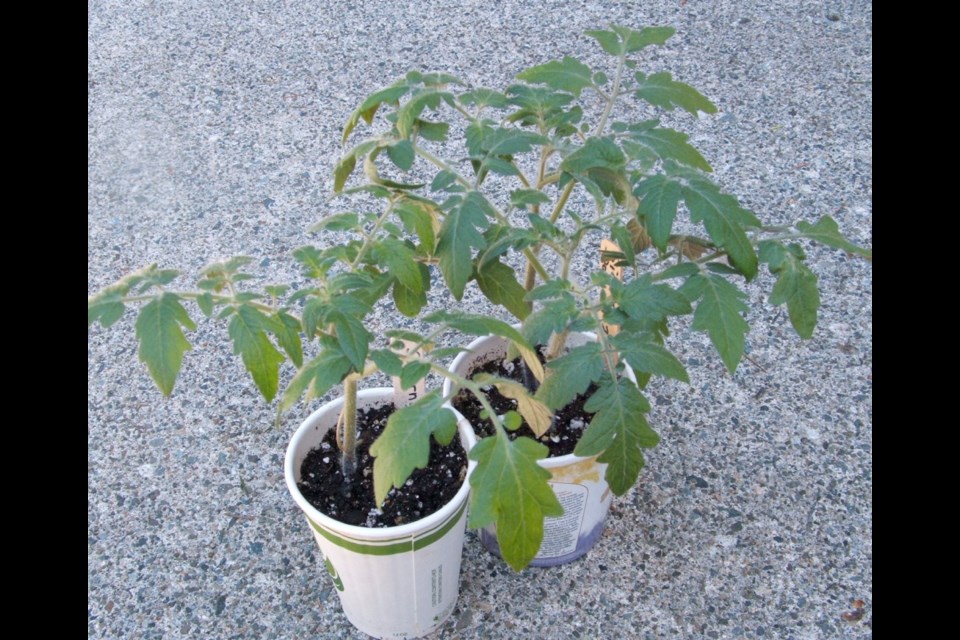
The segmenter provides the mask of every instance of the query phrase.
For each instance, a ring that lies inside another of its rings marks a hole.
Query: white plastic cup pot
[[[568,563],[586,554],[599,541],[613,495],[604,477],[607,464],[597,462],[596,457],[584,457],[568,454],[563,456],[541,459],[537,464],[550,471],[552,477],[549,482],[565,512],[561,516],[544,518],[544,539],[530,566],[547,567]],[[472,341],[454,360],[449,369],[460,376],[469,377],[476,369],[489,362],[503,360],[506,356],[508,342],[499,336],[485,336]],[[500,557],[495,526],[480,529],[480,540],[489,551]],[[567,343],[570,348],[596,340],[596,335],[588,332],[570,334]],[[453,389],[451,380],[446,380],[443,389],[444,397],[449,396]],[[625,375],[635,382],[634,372],[626,365]]]
[[[457,600],[469,485],[466,479],[453,499],[438,511],[420,520],[399,526],[375,529],[344,524],[320,512],[305,499],[297,487],[302,462],[310,450],[318,446],[328,430],[335,427],[343,402],[343,397],[324,405],[309,416],[296,431],[287,448],[284,469],[287,488],[305,515],[311,530],[323,554],[326,568],[332,577],[344,612],[351,623],[361,631],[377,638],[418,638],[435,630],[451,615]],[[359,408],[392,402],[394,390],[389,388],[359,390],[357,402]],[[476,441],[467,420],[457,413],[460,440],[467,452]],[[468,474],[477,463],[470,460]]]

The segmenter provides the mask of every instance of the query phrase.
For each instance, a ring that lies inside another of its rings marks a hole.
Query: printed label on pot
[[[407,388],[403,387],[400,377],[394,376],[392,378],[394,393],[394,404],[396,408],[402,408],[414,402],[425,394],[425,378],[422,378],[411,387]],[[403,342],[402,348],[391,348],[395,353],[405,360],[411,356],[418,358],[423,355],[422,349],[416,349],[417,343],[405,340],[398,340],[394,342]]]
[[[544,538],[537,557],[543,558],[557,557],[575,552],[585,512],[585,507],[589,491],[586,486],[571,484],[554,483],[550,483],[564,511],[562,516],[555,518],[546,518],[544,524]]]

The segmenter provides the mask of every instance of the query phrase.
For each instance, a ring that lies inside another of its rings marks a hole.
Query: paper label
[[[600,267],[606,272],[622,282],[624,269],[616,264],[617,260],[611,257],[605,257],[604,253],[611,252],[623,252],[618,244],[609,239],[603,239],[600,244]],[[620,329],[619,325],[610,325],[601,321],[601,328],[607,335],[614,336],[618,334]],[[605,291],[609,295],[609,287],[605,287]]]
[[[571,553],[576,550],[584,517],[589,489],[582,485],[552,483],[553,489],[564,511],[562,516],[554,518],[546,518],[544,522],[544,537],[537,558],[548,558],[561,556]]]
[[[394,376],[392,379],[394,391],[394,406],[399,409],[406,406],[414,402],[426,393],[425,386],[425,377],[418,381],[413,387],[403,388],[399,377]],[[391,348],[395,353],[403,359],[406,360],[411,357],[416,358],[422,357],[423,353],[421,349],[416,349],[417,343],[411,341],[401,340],[403,344],[403,348]]]

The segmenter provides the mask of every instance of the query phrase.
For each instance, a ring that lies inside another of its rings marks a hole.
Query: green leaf
[[[406,288],[399,280],[395,282],[392,293],[394,301],[398,309],[405,315],[409,317],[416,317],[420,311],[427,303],[427,291],[430,286],[430,273],[427,267],[422,264],[417,264],[421,282],[416,288]]]
[[[356,317],[334,310],[328,314],[328,321],[335,325],[337,339],[343,352],[357,371],[362,371],[364,367],[369,345],[373,337],[364,327],[361,321]]]
[[[586,143],[567,156],[561,164],[561,169],[576,175],[588,173],[591,169],[604,168],[613,171],[621,171],[625,167],[626,159],[618,145],[609,137],[589,138]]]
[[[549,202],[550,198],[544,192],[534,189],[518,189],[510,192],[510,200],[512,205],[518,208],[523,208],[527,206],[534,206]]]
[[[859,255],[872,261],[872,250],[860,247],[848,241],[840,232],[836,221],[828,215],[824,215],[813,225],[806,222],[797,223],[796,228],[809,238],[831,247],[841,249],[850,253]]]
[[[614,381],[609,376],[583,407],[586,411],[595,413],[589,426],[574,451],[575,455],[587,457],[599,454],[598,461],[608,464],[605,477],[612,491],[619,496],[623,495],[634,485],[644,464],[641,447],[651,448],[659,442],[659,437],[649,426],[643,414],[650,410],[650,405],[633,382],[623,378]]]
[[[465,93],[460,96],[460,101],[466,105],[473,105],[479,107],[488,106],[496,108],[506,108],[509,104],[505,95],[492,89],[482,88],[477,88],[473,90]]]
[[[434,89],[422,89],[412,95],[408,101],[397,110],[396,128],[401,138],[409,138],[416,122],[426,108],[437,109],[442,99],[448,97],[452,100],[452,94]]]
[[[403,368],[403,362],[396,354],[389,350],[382,349],[370,352],[370,356],[379,369],[389,376],[394,377],[399,377]]]
[[[99,320],[103,327],[108,327],[115,323],[124,313],[125,307],[122,301],[125,293],[121,290],[112,288],[108,288],[103,290],[94,296],[88,299],[88,326]]]
[[[494,156],[506,156],[529,151],[538,145],[542,145],[548,142],[547,138],[535,133],[514,128],[497,128],[488,132],[481,141],[481,149]]]
[[[692,329],[700,331],[706,331],[729,371],[734,372],[743,354],[745,343],[745,336],[750,327],[741,314],[749,310],[743,300],[747,297],[744,293],[722,276],[713,274],[706,275],[699,274],[691,276],[679,290],[691,301],[699,299],[694,315]]]
[[[450,125],[445,122],[438,122],[428,121],[418,118],[415,122],[415,127],[420,137],[426,140],[437,142],[446,141]]]
[[[301,367],[303,358],[302,347],[299,333],[301,329],[300,321],[285,312],[281,310],[276,313],[275,318],[276,322],[273,323],[275,335],[279,344],[287,354],[296,367]]]
[[[490,206],[479,192],[471,191],[462,200],[445,218],[438,237],[436,253],[439,259],[439,267],[452,294],[458,301],[462,298],[465,286],[473,273],[472,248],[481,249],[486,245],[481,233],[487,226]]]
[[[521,384],[506,380],[498,379],[490,380],[502,395],[517,402],[517,410],[537,437],[542,436],[550,427],[552,420],[552,413],[546,405],[530,395],[526,388]],[[477,377],[476,381],[482,384],[487,384],[481,378]]]
[[[400,218],[406,230],[416,234],[420,241],[420,247],[426,256],[433,255],[435,248],[435,241],[434,225],[438,217],[438,207],[434,205],[429,205],[420,201],[404,201],[394,205],[394,210]]]
[[[228,332],[234,344],[234,353],[240,355],[244,364],[264,398],[269,402],[273,399],[277,391],[279,378],[279,365],[284,361],[284,357],[273,345],[266,334],[267,330],[275,331],[277,328],[274,321],[252,306],[244,304],[238,307],[229,324]]]
[[[563,330],[571,322],[578,312],[574,301],[569,297],[564,297],[559,299],[546,302],[543,307],[530,314],[524,321],[520,331],[531,345],[546,344],[552,334]]]
[[[526,292],[516,279],[513,269],[497,260],[482,264],[476,275],[477,283],[485,296],[495,304],[503,306],[521,321],[527,317],[531,310],[531,305],[523,299]]]
[[[689,136],[669,128],[649,126],[635,127],[629,136],[629,140],[624,142],[624,148],[627,149],[627,144],[631,141],[648,149],[654,153],[656,157],[665,160],[674,160],[681,164],[697,168],[710,173],[712,168],[695,148],[687,142]],[[649,124],[655,125],[657,121],[653,120]]]
[[[804,264],[802,251],[797,246],[796,251],[789,251],[776,243],[768,241],[761,244],[761,260],[769,265],[770,272],[778,276],[769,300],[772,305],[786,304],[791,322],[800,337],[806,339],[811,337],[817,322],[817,318],[820,301],[817,285],[817,276]]]
[[[368,125],[372,123],[373,117],[382,103],[393,103],[397,101],[410,90],[409,85],[401,81],[390,86],[373,93],[365,99],[357,109],[353,112],[345,125],[341,143],[344,144],[361,117]]]
[[[378,506],[383,504],[391,488],[403,486],[414,470],[428,466],[430,450],[430,436],[436,432],[456,430],[456,418],[452,411],[442,406],[443,400],[438,391],[432,391],[414,404],[397,410],[389,417],[385,430],[370,447],[370,454],[375,457],[373,473],[375,500]]]
[[[414,250],[402,241],[388,238],[382,241],[376,246],[375,255],[378,262],[387,266],[389,273],[395,276],[403,286],[414,291],[422,290],[422,283],[419,265],[415,258]]]
[[[681,82],[674,81],[669,72],[656,73],[648,76],[639,71],[635,75],[638,85],[634,96],[671,112],[677,106],[695,115],[700,111],[711,114],[717,112],[716,106],[691,86]]]
[[[661,45],[675,33],[675,29],[671,27],[646,27],[638,31],[617,25],[611,25],[611,29],[619,35],[624,44],[622,49],[627,53],[633,53],[653,44]]]
[[[400,380],[402,388],[408,388],[412,387],[429,373],[431,368],[429,363],[417,361],[406,363],[403,368],[400,376]]]
[[[593,38],[598,42],[605,52],[612,55],[619,55],[624,52],[620,39],[616,33],[610,31],[600,30],[588,30],[583,33]]]
[[[667,349],[648,336],[626,333],[622,333],[610,339],[613,344],[628,363],[635,371],[668,377],[689,383],[688,375],[682,363]]]
[[[318,232],[326,229],[332,231],[352,231],[360,228],[360,223],[358,214],[351,212],[346,212],[328,216],[317,223],[308,228],[308,232]]]
[[[430,186],[431,192],[451,190],[450,187],[457,182],[457,175],[451,171],[441,170],[436,175]]]
[[[308,278],[320,278],[325,277],[331,265],[331,261],[323,255],[321,251],[315,247],[307,245],[296,249],[292,252],[293,258],[303,266],[303,275]]]
[[[565,56],[562,61],[551,61],[547,63],[529,68],[516,75],[517,79],[536,84],[545,84],[554,89],[568,91],[578,97],[583,89],[592,85],[592,73],[589,67],[573,57]]]
[[[181,366],[184,352],[192,348],[182,332],[181,326],[191,330],[195,330],[195,325],[181,304],[177,295],[167,292],[158,295],[141,309],[135,325],[136,336],[139,342],[138,358],[146,365],[151,376],[163,394],[169,396],[172,392],[176,378]]]
[[[342,158],[335,166],[334,175],[334,182],[333,189],[335,193],[340,193],[343,189],[347,180],[356,167],[357,158],[354,152],[350,152]]]
[[[650,277],[646,276],[632,281],[623,288],[622,292],[616,301],[625,312],[632,318],[648,322],[659,322],[670,316],[689,314],[693,310],[688,299],[684,294],[665,284],[652,284]]]
[[[196,301],[199,307],[206,317],[211,317],[213,313],[215,304],[211,293],[207,292],[197,296]]]
[[[637,214],[647,231],[655,246],[665,252],[672,230],[672,226],[676,215],[678,202],[681,196],[681,185],[676,181],[664,175],[656,175],[638,183],[633,193],[641,199]]]
[[[386,151],[389,158],[397,167],[404,171],[408,171],[412,167],[415,157],[415,152],[412,143],[408,140],[401,140],[387,147]]]
[[[475,528],[495,524],[501,552],[505,561],[516,571],[528,565],[538,552],[543,539],[543,517],[562,515],[563,509],[548,482],[551,473],[538,465],[537,461],[548,455],[546,446],[524,437],[512,441],[502,432],[496,436],[482,439],[471,449],[469,457],[479,463],[470,477],[471,491],[469,526]]]
[[[307,392],[306,402],[323,395],[342,380],[351,370],[351,362],[340,349],[328,347],[299,370],[283,393],[279,407],[280,412],[284,412],[294,406],[302,395]]]
[[[563,295],[571,290],[571,282],[565,279],[554,279],[536,287],[526,294],[525,299],[532,301],[554,298]]]
[[[553,411],[561,409],[589,387],[590,383],[600,378],[604,370],[604,363],[599,343],[592,342],[571,349],[568,353],[555,359],[547,364],[549,373],[537,391],[536,397]]]
[[[749,211],[741,207],[736,198],[722,192],[710,181],[698,178],[690,178],[687,185],[683,189],[683,196],[690,213],[691,221],[703,223],[712,240],[726,251],[732,265],[738,269],[748,281],[753,279],[757,272],[758,261],[756,253],[745,231],[743,226],[760,226],[760,221]]]

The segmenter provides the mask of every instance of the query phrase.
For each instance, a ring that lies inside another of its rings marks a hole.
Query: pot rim
[[[457,513],[468,498],[470,487],[469,478],[477,463],[468,457],[467,474],[459,490],[450,501],[434,513],[415,521],[396,526],[380,528],[370,528],[344,523],[325,514],[309,503],[298,489],[296,479],[299,475],[296,459],[299,451],[307,438],[321,420],[332,412],[339,413],[345,399],[341,396],[317,408],[300,424],[287,446],[284,465],[284,475],[288,491],[302,511],[315,523],[343,535],[356,539],[380,542],[419,535],[442,525]],[[391,400],[395,392],[392,388],[381,387],[358,390],[357,407],[362,407]],[[447,402],[443,406],[453,411],[457,419],[461,442],[468,454],[476,441],[472,428],[467,420]]]

